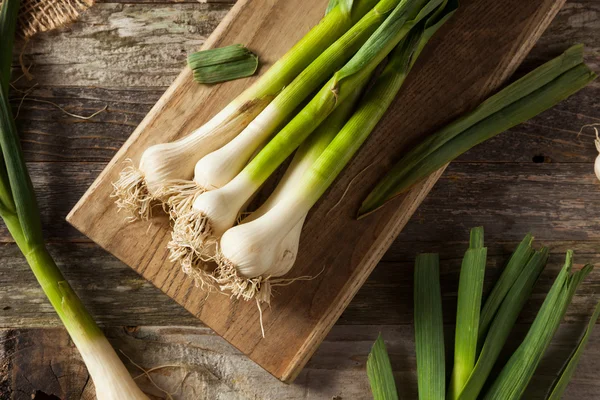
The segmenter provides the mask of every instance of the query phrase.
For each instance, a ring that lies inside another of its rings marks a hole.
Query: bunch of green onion
[[[168,206],[173,222],[172,240],[169,244],[172,261],[177,263],[201,285],[215,286],[237,297],[269,302],[271,283],[282,282],[277,278],[289,272],[294,263],[304,220],[309,210],[336,178],[374,128],[392,102],[419,54],[429,39],[456,9],[456,0],[332,0],[321,23],[314,28],[253,85],[204,126],[179,141],[150,147],[144,152],[139,167],[128,166],[114,185],[118,206],[134,210],[134,217],[148,218],[153,204],[158,200]],[[297,148],[295,156],[284,177],[269,199],[240,223],[240,215],[263,184]],[[196,54],[193,59],[201,61],[199,68],[207,67],[222,56],[217,52],[208,55]],[[225,60],[233,52],[242,56],[243,50],[237,47],[222,48]],[[381,73],[373,75],[377,68],[388,57],[387,64]],[[363,88],[373,80],[370,89],[363,95]],[[248,108],[249,103],[262,105]]]
[[[546,265],[548,258],[548,248],[532,249],[532,235],[527,235],[517,248],[482,306],[483,283],[487,251],[483,243],[483,228],[474,228],[471,232],[470,245],[464,256],[460,272],[452,373],[447,386],[441,292],[439,280],[439,258],[437,254],[422,254],[417,257],[415,265],[414,297],[415,301],[414,317],[419,399],[432,400],[466,400],[485,399],[512,400],[520,399],[528,386],[565,313],[579,285],[592,269],[592,264],[572,273],[572,252],[568,250],[565,263],[555,280],[525,338],[504,365],[498,365],[502,350],[519,314],[530,296],[536,282]],[[367,368],[375,399],[398,399],[389,361],[383,340],[379,338],[369,356]],[[585,332],[549,390],[546,399],[559,400],[574,371],[600,313],[599,302]],[[500,373],[496,375],[492,373],[492,368],[500,368]]]
[[[4,0],[0,12],[0,37],[3,41],[0,50],[0,216],[26,259],[44,292],[50,301],[79,351],[87,367],[95,386],[97,398],[103,400],[140,399],[149,398],[139,389],[120,359],[62,274],[46,248],[42,234],[40,215],[32,185],[23,156],[8,96],[12,57],[12,50],[19,5],[19,0]]]

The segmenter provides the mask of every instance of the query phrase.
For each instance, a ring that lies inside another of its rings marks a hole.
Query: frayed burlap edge
[[[79,17],[80,13],[86,10],[94,4],[94,0],[22,0],[19,12],[19,19],[18,34],[25,38],[29,38],[40,32],[46,32],[66,25],[74,21]]]

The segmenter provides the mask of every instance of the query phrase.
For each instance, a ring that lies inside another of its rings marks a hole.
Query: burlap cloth
[[[94,4],[94,0],[21,0],[21,4],[19,12],[19,19],[18,34],[23,37],[29,38],[39,32],[45,32],[65,25],[77,19],[80,13]]]

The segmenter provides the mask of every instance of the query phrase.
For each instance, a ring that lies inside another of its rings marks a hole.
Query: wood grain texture
[[[371,218],[359,222],[353,219],[357,205],[373,182],[406,147],[427,133],[473,106],[502,83],[515,70],[562,4],[562,1],[541,0],[524,3],[516,1],[504,3],[465,1],[452,21],[436,36],[415,67],[395,105],[365,146],[329,192],[313,210],[306,223],[297,264],[291,276],[322,274],[310,282],[297,283],[298,290],[280,290],[263,318],[268,337],[261,339],[257,310],[254,304],[231,301],[220,295],[205,296],[177,267],[168,263],[165,245],[169,238],[167,221],[159,221],[148,229],[145,223],[124,225],[108,196],[113,182],[126,156],[137,161],[142,151],[152,144],[178,137],[199,125],[241,90],[249,81],[239,81],[200,90],[190,82],[189,71],[185,70],[149,114],[70,214],[69,221],[103,247],[131,266],[275,376],[285,381],[293,380],[318,346],[438,177],[439,173],[407,195]],[[266,3],[251,1],[237,3],[208,42],[208,46],[240,42],[258,51],[267,67],[320,18],[325,1],[314,0],[314,4],[304,2],[302,12],[291,2]],[[352,190],[340,207],[331,210],[352,179],[373,160],[380,160],[357,179]],[[275,34],[282,25],[290,35],[284,40]],[[284,15],[286,19],[271,19],[270,25],[262,22],[270,17]],[[458,83],[449,77],[459,73],[463,79]],[[148,233],[149,240],[139,240],[143,231]],[[509,26],[502,21],[515,21]]]
[[[149,374],[158,385],[179,400],[209,399],[214,400],[367,400],[371,398],[364,365],[374,338],[381,332],[386,341],[400,398],[417,399],[413,330],[411,326],[378,325],[374,326],[335,326],[293,384],[285,385],[266,373],[208,328],[173,327],[112,328],[106,331],[111,343],[124,354],[122,358],[142,389],[157,399],[164,397],[129,359],[147,370],[158,368]],[[46,393],[70,400],[93,400],[93,387],[77,352],[62,329],[0,330],[0,357],[11,362],[13,379],[19,383],[19,391],[8,392],[13,400],[28,400],[41,387]],[[528,400],[541,400],[584,329],[584,323],[561,326],[524,397]],[[596,373],[600,355],[600,331],[595,329],[575,375],[565,394],[564,399],[595,399],[600,388]],[[506,351],[514,349],[529,327],[518,323],[508,341]],[[451,336],[452,326],[446,326],[446,336]],[[27,377],[19,373],[24,371],[36,371]]]
[[[23,55],[26,63],[34,61],[30,72],[35,76],[42,77],[47,84],[56,85],[92,85],[108,87],[130,87],[169,86],[185,65],[187,54],[198,50],[231,8],[229,4],[148,4],[142,7],[131,4],[96,4],[93,11],[83,14],[79,20],[63,29],[46,35],[41,35],[24,47]],[[19,65],[16,59],[14,65]]]
[[[486,217],[490,260],[489,282],[533,221],[539,241],[552,249],[551,268],[557,269],[567,248],[575,249],[575,262],[600,262],[600,241],[571,239],[576,233],[590,229],[580,221],[596,221],[598,213],[594,200],[582,209],[575,201],[561,202],[564,187],[568,187],[570,177],[590,174],[596,154],[590,127],[578,135],[582,125],[600,121],[599,84],[595,84],[538,117],[469,151],[448,168],[450,174],[457,163],[467,162],[457,180],[440,180],[347,308],[292,387],[282,384],[205,328],[193,328],[198,320],[138,275],[61,220],[165,90],[161,87],[148,87],[156,76],[156,60],[171,46],[183,48],[198,38],[183,31],[170,34],[171,43],[151,43],[150,38],[161,16],[155,4],[167,2],[172,10],[180,10],[172,1],[135,0],[135,18],[129,19],[146,45],[138,50],[149,63],[137,67],[137,79],[127,78],[127,58],[135,65],[139,57],[124,56],[125,67],[105,75],[92,64],[85,64],[87,46],[94,46],[99,65],[125,49],[93,41],[109,40],[111,13],[121,13],[117,6],[107,12],[98,5],[90,9],[83,18],[108,32],[103,39],[80,36],[87,24],[75,24],[68,29],[35,37],[29,45],[36,50],[25,59],[39,69],[38,56],[44,60],[44,74],[34,74],[39,86],[29,97],[56,102],[69,111],[88,115],[108,104],[109,110],[86,122],[67,116],[52,105],[25,100],[17,118],[38,192],[42,190],[41,204],[51,251],[95,317],[106,327],[112,343],[146,368],[176,362],[200,369],[184,382],[185,390],[175,393],[174,399],[195,398],[193,388],[228,400],[285,398],[319,400],[370,398],[365,380],[364,357],[379,332],[383,332],[391,352],[398,385],[403,394],[414,395],[414,365],[412,335],[412,261],[417,252],[439,251],[442,259],[443,287],[446,304],[455,300],[458,261],[466,247],[467,230]],[[62,330],[38,328],[59,326],[59,321],[5,231],[0,236],[0,327],[4,328],[0,342],[0,398],[29,399],[34,391],[55,392],[58,363],[80,363]],[[575,42],[586,43],[586,61],[591,65],[600,66],[599,2],[595,0],[568,0],[517,72],[525,72],[556,55]],[[597,376],[600,342],[594,335],[564,399],[600,399]],[[568,324],[562,326],[566,341],[558,340],[552,345],[567,353],[583,325],[585,309],[598,297],[600,280],[596,272],[585,281],[585,290],[568,312]],[[543,203],[543,209],[520,207],[520,201],[531,196],[531,191],[521,194],[527,180],[551,173],[555,167],[566,180],[539,180],[536,197],[554,199]],[[62,368],[62,393],[73,393],[69,400],[78,400],[88,378],[84,371]],[[480,184],[490,189],[496,180],[486,184],[490,172],[481,164],[520,164],[501,180],[505,192],[496,203],[498,191],[481,190]],[[182,378],[180,370],[166,369],[152,374],[165,389],[178,388]],[[452,205],[471,201],[475,194],[487,206],[482,210],[473,209],[454,212]],[[136,340],[130,342],[118,326],[161,325],[141,328]],[[65,41],[82,51],[71,52],[68,61],[52,54],[53,49],[66,48]],[[248,390],[249,382],[238,380],[250,367],[252,379],[260,383],[260,390]],[[216,360],[216,353],[223,356],[207,367],[229,378],[218,380],[202,367]],[[15,355],[13,335],[29,335]],[[162,24],[178,24],[177,13],[172,11]],[[87,71],[70,78],[62,73],[67,65],[72,70]],[[122,83],[128,79],[135,87],[114,88],[112,79]],[[520,223],[509,230],[505,240],[502,230],[512,220]],[[535,306],[527,305],[523,322],[529,321]],[[178,71],[172,70],[160,82],[170,83]],[[59,182],[68,185],[64,191],[45,186]],[[502,215],[503,226],[497,226],[490,216]],[[533,162],[535,155],[550,163],[540,165]],[[14,108],[19,107],[20,95],[14,92]],[[97,87],[85,87],[91,75]],[[30,84],[21,79],[17,84],[21,89]],[[587,188],[600,195],[600,185]],[[33,386],[21,376],[35,377]],[[540,302],[541,288],[536,288],[536,302]],[[568,215],[578,215],[572,226]],[[559,227],[554,226],[556,216],[561,219]],[[548,377],[534,386],[546,385]],[[513,182],[519,183],[518,189],[511,190]],[[195,6],[208,13],[200,3]],[[149,384],[141,378],[145,389]]]
[[[106,327],[151,325],[164,326],[199,326],[198,320],[143,278],[114,258],[92,244],[52,244],[48,248],[67,278],[97,321]],[[413,270],[415,254],[425,252],[439,252],[441,261],[441,286],[445,304],[446,323],[451,323],[456,300],[460,264],[468,244],[464,240],[442,245],[429,242],[399,242],[394,243],[391,251],[386,254],[339,319],[339,325],[393,325],[412,324],[413,314]],[[42,292],[15,244],[0,245],[0,259],[5,260],[0,266],[0,328],[57,327],[61,324],[53,309],[45,300]],[[537,246],[545,245],[551,249],[549,265],[534,290],[532,299],[521,314],[521,322],[527,323],[532,321],[552,281],[563,264],[566,249],[575,250],[575,265],[580,266],[586,263],[600,265],[600,241],[551,241],[537,240]],[[584,321],[592,312],[594,296],[599,292],[600,271],[595,270],[583,283],[565,317],[566,324]],[[485,296],[489,292],[501,269],[505,265],[518,242],[510,241],[499,243],[488,241],[488,260],[485,279]]]
[[[15,92],[11,98],[13,107],[20,110],[17,120],[18,129],[23,136],[22,144],[28,162],[98,163],[103,166],[110,160],[147,113],[165,91],[160,88],[126,88],[68,87],[47,86],[44,80],[44,86],[33,88],[22,102],[22,94]],[[594,116],[597,106],[594,100],[600,96],[600,84],[594,83],[553,108],[518,126],[474,148],[458,158],[455,162],[492,163],[588,163],[593,162],[597,154],[594,144],[594,130],[590,127],[580,129],[585,125],[600,121]],[[56,106],[76,115],[89,116],[107,106],[105,111],[89,120],[82,120],[66,114]],[[550,59],[551,55],[537,62],[527,62],[532,68]],[[540,52],[534,50],[532,56],[536,58]],[[591,54],[596,49],[586,45]],[[589,60],[600,60],[600,55]],[[566,48],[570,42],[566,42],[562,49]]]

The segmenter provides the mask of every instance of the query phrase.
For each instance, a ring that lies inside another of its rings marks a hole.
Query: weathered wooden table
[[[66,224],[65,215],[183,67],[187,53],[198,48],[230,8],[232,0],[218,0],[206,4],[188,0],[111,0],[100,2],[81,17],[80,21],[58,32],[39,35],[24,46],[23,57],[36,80],[29,82],[23,77],[14,84],[20,91],[36,85],[27,95],[13,90],[13,106],[19,110],[18,124],[40,202],[48,245],[65,273],[123,357],[142,387],[159,397],[166,397],[139,368],[144,368],[155,383],[177,399],[370,399],[364,364],[371,345],[380,331],[387,341],[402,398],[417,398],[412,320],[412,265],[416,252],[440,252],[442,263],[444,310],[451,337],[458,271],[470,227],[484,225],[489,255],[488,289],[515,246],[528,230],[552,250],[551,260],[522,316],[511,343],[523,336],[562,262],[566,248],[576,250],[576,264],[600,263],[600,184],[593,175],[594,130],[583,125],[600,123],[600,85],[598,81],[552,110],[470,151],[451,165],[294,384],[285,385],[263,371],[143,279]],[[85,369],[77,353],[8,233],[1,227],[0,238],[0,399],[31,399],[33,395],[53,394],[63,399],[93,399],[93,391]],[[596,0],[574,0],[568,2],[520,69],[525,71],[555,55],[577,41],[587,44],[587,61],[597,72],[600,68],[600,2]],[[595,271],[582,285],[526,399],[543,398],[544,391],[575,344],[599,294],[600,271]],[[600,399],[600,329],[593,336],[565,398],[572,399]],[[108,110],[86,120],[66,113],[88,116],[107,106]]]

